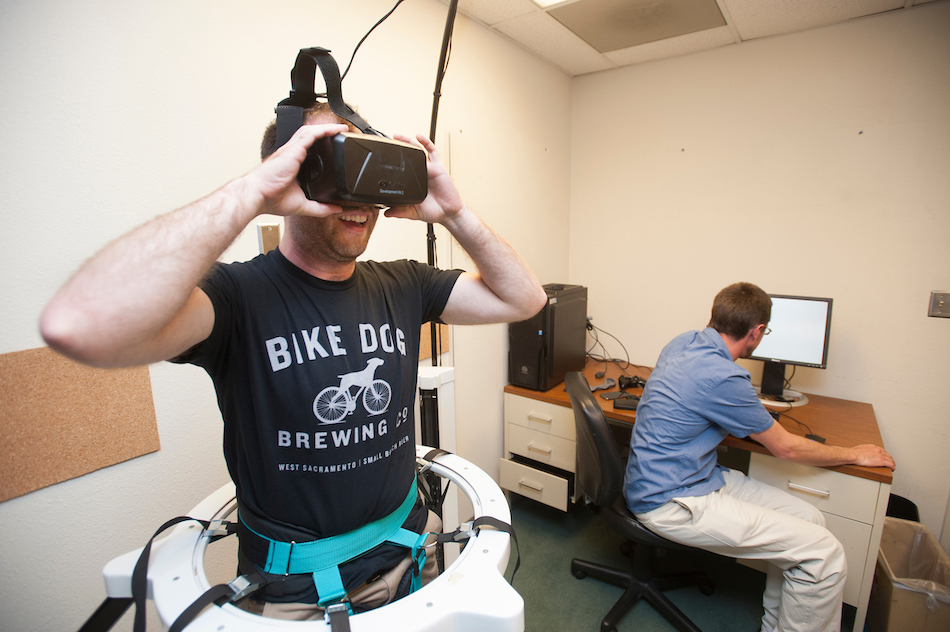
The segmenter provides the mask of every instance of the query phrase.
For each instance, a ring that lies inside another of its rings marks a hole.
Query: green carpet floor
[[[609,528],[606,523],[583,506],[573,505],[565,513],[511,493],[512,521],[520,544],[521,564],[512,584],[525,600],[525,632],[598,632],[601,620],[624,591],[620,588],[591,578],[578,580],[570,573],[570,561],[575,557],[624,569],[629,568],[629,560],[619,552],[624,539]],[[682,588],[666,593],[672,601],[705,632],[757,632],[762,614],[761,599],[765,578],[764,574],[727,559],[700,552],[672,552],[661,562],[665,571],[704,570],[715,584],[715,592],[710,596],[703,595],[698,588]],[[640,601],[618,625],[619,632],[669,632],[675,629],[647,603]],[[846,605],[842,630],[850,632],[855,610]],[[512,560],[506,577],[510,577],[515,555]]]

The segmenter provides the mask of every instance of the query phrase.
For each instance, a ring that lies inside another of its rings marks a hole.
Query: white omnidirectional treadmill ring
[[[456,632],[522,632],[524,628],[524,603],[520,596],[503,577],[511,553],[509,533],[482,528],[468,543],[455,561],[430,583],[414,593],[385,606],[349,617],[351,632],[441,632],[449,630]],[[178,524],[168,536],[153,543],[148,572],[149,594],[164,625],[169,627],[183,611],[211,587],[204,571],[205,551],[213,535],[195,521]],[[434,458],[430,467],[433,472],[455,484],[471,501],[476,519],[485,515],[510,524],[510,510],[502,491],[490,477],[471,463],[453,454],[443,454]],[[229,605],[207,607],[187,628],[189,632],[260,632],[279,629],[330,632],[330,624],[323,621],[297,622],[262,617]],[[132,572],[142,550],[137,549],[110,561],[103,570],[108,595],[114,598],[131,597]],[[207,497],[187,514],[191,517],[204,520],[225,520],[237,510],[233,484],[229,483]],[[417,445],[417,457],[424,457],[432,448]]]

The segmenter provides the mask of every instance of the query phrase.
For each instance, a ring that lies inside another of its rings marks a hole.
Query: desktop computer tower
[[[544,286],[548,299],[541,311],[530,319],[509,325],[509,382],[513,385],[534,390],[547,391],[562,381],[568,371],[583,370],[586,360],[587,288],[579,285],[549,284]]]

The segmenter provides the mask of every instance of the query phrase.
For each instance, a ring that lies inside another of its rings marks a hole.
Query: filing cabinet
[[[848,567],[848,575],[845,586],[844,602],[857,607],[869,593],[881,535],[879,517],[883,515],[889,495],[890,485],[823,468],[798,464],[757,453],[751,453],[748,476],[783,490],[816,506],[824,515],[827,527],[844,546]]]
[[[505,444],[505,455],[500,464],[500,484],[502,488],[564,511],[573,495],[575,463],[575,430],[573,412],[571,408],[523,397],[509,393],[504,394]]]

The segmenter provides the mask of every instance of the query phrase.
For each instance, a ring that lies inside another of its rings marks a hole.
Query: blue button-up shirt
[[[722,487],[724,480],[716,455],[716,448],[727,434],[742,437],[767,430],[775,422],[757,397],[748,371],[735,363],[720,334],[711,327],[701,331],[688,332],[677,337],[664,348],[646,385],[638,407],[631,443],[631,452],[626,471],[625,497],[628,507],[636,514],[652,510],[677,497],[706,495]]]

